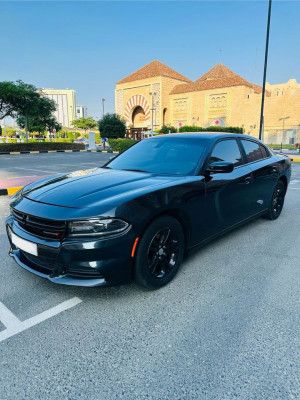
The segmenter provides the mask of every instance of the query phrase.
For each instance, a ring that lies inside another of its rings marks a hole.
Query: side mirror
[[[223,161],[219,162],[214,162],[209,165],[208,170],[209,172],[220,173],[229,173],[233,171],[234,167],[233,163],[232,162],[228,162]]]

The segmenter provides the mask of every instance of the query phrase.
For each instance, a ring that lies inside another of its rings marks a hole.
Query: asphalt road
[[[75,170],[92,168],[101,166],[108,161],[113,154],[109,153],[103,153],[99,152],[95,153],[82,152],[80,153],[55,153],[8,155],[0,155],[0,168],[1,174],[0,179],[5,178],[12,178],[26,176],[42,176],[73,171]]]
[[[276,222],[258,219],[204,247],[186,260],[174,281],[162,290],[148,292],[132,284],[118,288],[95,289],[66,287],[55,285],[20,268],[7,255],[8,243],[4,230],[4,217],[8,212],[8,197],[0,197],[0,302],[7,308],[6,317],[10,312],[21,321],[27,321],[31,318],[40,319],[39,323],[7,339],[0,341],[0,400],[44,399],[51,400],[106,400],[110,399],[196,400],[300,400],[300,350],[299,346],[300,328],[300,276],[299,272],[300,246],[299,234],[300,218],[300,163],[293,165],[293,176],[282,215]],[[68,300],[77,305],[51,316],[58,304],[63,310]],[[0,324],[0,340],[5,326]],[[47,319],[42,321],[41,313],[47,313]]]

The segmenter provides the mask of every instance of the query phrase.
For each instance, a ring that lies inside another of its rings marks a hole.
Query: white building
[[[76,105],[76,119],[82,118],[86,118],[88,117],[87,108],[85,105]]]
[[[49,98],[55,101],[57,108],[56,112],[53,113],[59,123],[64,127],[72,127],[71,122],[76,119],[76,105],[75,90],[71,89],[59,90],[61,89],[42,89],[42,93],[43,93]]]

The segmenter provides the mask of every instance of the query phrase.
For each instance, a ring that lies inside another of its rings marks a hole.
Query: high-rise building
[[[84,105],[76,105],[76,119],[83,118],[87,118],[88,114],[87,111],[87,107]]]
[[[72,121],[76,119],[76,105],[75,90],[71,89],[67,89],[63,90],[59,89],[43,89],[41,90],[48,98],[53,99],[57,106],[57,109],[54,114],[58,122],[64,127],[71,127]]]

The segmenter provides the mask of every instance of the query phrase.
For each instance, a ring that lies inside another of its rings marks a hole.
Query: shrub
[[[43,142],[39,143],[40,142],[33,142],[31,143],[0,143],[0,153],[4,152],[8,152],[33,151],[39,151],[62,150],[84,150],[85,146],[82,144],[71,143],[47,142],[48,143]]]
[[[228,127],[214,126],[210,126],[206,128],[199,127],[195,126],[183,126],[179,128],[179,132],[219,132],[238,133],[243,133],[243,129],[239,127]]]
[[[132,146],[134,144],[138,142],[138,141],[131,139],[109,139],[108,141],[110,146],[113,151],[117,151],[120,152],[124,151],[128,148]]]
[[[107,114],[103,116],[103,117],[99,122],[99,128],[100,134],[102,138],[108,138],[112,139],[123,138],[125,137],[126,129],[126,125],[125,121],[116,114]]]
[[[220,132],[237,133],[242,134],[243,132],[243,128],[237,127],[229,127],[213,126],[209,126],[203,131],[212,132]]]
[[[168,134],[169,132],[172,133],[176,133],[177,131],[177,129],[173,126],[171,126],[163,125],[161,129],[160,128],[159,133]]]

